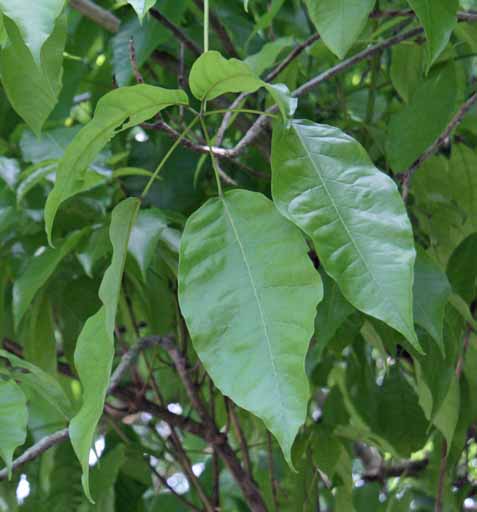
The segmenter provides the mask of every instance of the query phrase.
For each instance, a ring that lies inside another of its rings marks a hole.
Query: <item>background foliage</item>
[[[43,0],[0,0],[0,459],[0,510],[166,512],[170,510],[391,512],[477,510],[477,334],[477,108],[477,4],[472,0],[213,0]]]

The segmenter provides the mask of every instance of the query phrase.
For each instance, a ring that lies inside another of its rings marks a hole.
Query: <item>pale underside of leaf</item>
[[[179,278],[180,304],[191,334],[194,345],[200,358],[219,389],[239,405],[260,417],[278,440],[287,460],[291,464],[291,447],[299,427],[304,421],[308,396],[308,386],[304,368],[304,359],[312,332],[316,306],[322,296],[322,283],[306,255],[306,246],[299,233],[292,225],[280,218],[270,201],[260,194],[243,191],[227,192],[223,198],[211,200],[188,219],[181,243]]]

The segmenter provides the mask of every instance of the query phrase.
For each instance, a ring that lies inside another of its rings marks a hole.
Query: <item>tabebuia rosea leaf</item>
[[[45,42],[53,31],[56,20],[62,11],[66,0],[43,0],[36,2],[32,2],[29,0],[0,0],[0,11],[9,18],[14,21],[18,29],[36,64],[40,67],[41,63],[41,51]]]
[[[431,257],[422,250],[418,250],[415,266],[415,277],[413,289],[414,308],[415,322],[424,328],[432,337],[444,354],[445,350],[443,339],[443,331],[445,312],[446,307],[451,291],[451,287],[446,275],[433,260]]]
[[[174,105],[185,105],[189,102],[187,96],[183,90],[171,90],[143,84],[133,86],[116,89],[103,96],[98,102],[93,119],[77,134],[66,150],[58,166],[54,188],[50,193],[47,200],[44,213],[46,230],[50,244],[52,243],[52,231],[55,215],[62,202],[81,191],[87,169],[97,155],[115,134],[132,127],[152,117],[164,108]]]
[[[226,93],[252,93],[263,87],[267,90],[279,107],[284,119],[294,114],[297,104],[297,99],[290,96],[287,87],[282,84],[270,84],[262,80],[255,74],[247,63],[235,58],[225,59],[218,51],[208,51],[200,56],[194,63],[190,71],[189,82],[192,94],[201,101],[211,100]]]
[[[28,413],[26,400],[26,396],[13,379],[8,381],[0,381],[0,455],[7,467],[9,479],[11,477],[13,453],[16,448],[24,443],[26,439],[26,430],[28,418]]]
[[[63,241],[55,248],[48,248],[40,254],[32,258],[22,274],[15,282],[13,288],[13,312],[15,328],[18,329],[21,321],[30,306],[32,301],[37,293],[45,284],[54,272],[63,259],[74,250],[85,234],[85,229],[71,234],[68,238]]]
[[[369,14],[373,8],[376,0],[361,0],[357,1],[341,0],[305,0],[309,15],[325,44],[332,52],[342,59],[350,49],[364,28],[368,19]]]
[[[293,120],[286,127],[275,124],[272,145],[272,192],[274,201],[280,212],[303,230],[312,240],[325,270],[338,283],[345,298],[358,309],[385,322],[401,333],[419,350],[420,346],[414,328],[412,304],[413,269],[415,257],[412,228],[397,188],[393,181],[374,166],[366,152],[358,142],[338,129],[304,120]]]
[[[217,387],[241,407],[260,417],[277,439],[289,464],[291,464],[291,448],[298,430],[305,420],[309,391],[304,364],[305,357],[312,334],[316,307],[322,296],[321,280],[308,257],[306,244],[297,228],[281,217],[270,200],[259,193],[241,190],[225,192],[223,197],[211,199],[188,219],[181,241],[179,271],[179,294],[180,306],[187,323],[195,350]]]
[[[129,239],[130,232],[138,211],[140,203],[137,198],[128,198],[117,205],[112,213],[110,229],[110,238],[113,248],[113,254],[111,263],[104,275],[99,292],[99,296],[103,305],[96,313],[87,320],[79,336],[75,352],[75,364],[82,387],[82,407],[71,421],[69,428],[70,438],[76,454],[82,466],[82,481],[84,490],[87,497],[92,501],[89,485],[89,453],[93,442],[97,424],[102,414],[113,362],[114,350],[114,327]]]
[[[459,7],[459,0],[408,0],[408,2],[416,14],[423,26],[427,37],[427,69],[429,69],[446,47],[450,39],[452,32],[457,25],[457,11]]]
[[[57,103],[62,88],[63,62],[63,55],[67,34],[67,23],[66,16],[59,16],[54,29],[45,42],[41,50],[41,66],[36,63],[21,36],[18,28],[11,20],[4,18],[5,32],[8,36],[9,44],[0,52],[0,71],[3,88],[12,106],[38,136],[45,122]],[[36,94],[31,94],[33,89]]]

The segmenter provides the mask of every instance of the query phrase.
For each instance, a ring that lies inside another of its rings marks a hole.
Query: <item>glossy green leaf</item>
[[[457,12],[459,5],[459,0],[408,0],[411,7],[415,12],[423,26],[427,37],[427,51],[428,55],[427,62],[428,71],[432,65],[443,51],[448,43],[453,30],[457,25]]]
[[[22,319],[39,289],[45,285],[45,284],[61,262],[77,245],[83,236],[85,231],[81,231],[73,234],[67,239],[63,241],[55,248],[47,248],[40,254],[32,258],[30,262],[21,275],[14,283],[13,292],[13,311],[16,329],[18,327]]]
[[[319,257],[326,271],[338,283],[343,294],[349,302],[362,311],[383,321],[404,335],[416,348],[420,347],[413,326],[412,297],[413,269],[415,257],[412,229],[396,186],[390,178],[376,169],[363,148],[353,139],[336,128],[307,121],[292,121],[287,129],[275,125],[272,146],[272,194],[279,211],[297,225],[312,238]]]
[[[15,378],[21,382],[25,382],[34,387],[36,392],[51,404],[64,418],[68,418],[72,416],[72,404],[59,383],[53,376],[47,373],[37,366],[22,359],[4,350],[0,350],[0,357],[7,359],[14,369],[20,370],[15,373]]]
[[[40,67],[42,58],[41,50],[54,30],[56,20],[62,12],[65,0],[43,0],[36,2],[32,2],[29,0],[0,0],[0,11],[9,18],[14,21],[17,26],[25,44],[28,48],[36,64]]]
[[[305,0],[306,5],[311,19],[324,42],[329,49],[340,58],[344,58],[346,54],[355,42],[365,26],[369,15],[374,6],[376,0]]]
[[[98,312],[88,319],[81,332],[77,344],[75,354],[75,364],[83,390],[83,399],[81,409],[71,422],[69,427],[70,437],[76,454],[81,464],[83,473],[82,478],[83,487],[88,498],[92,501],[89,485],[89,452],[93,442],[97,424],[102,414],[111,371],[114,353],[114,331],[116,314],[130,233],[133,224],[140,204],[136,198],[128,198],[117,205],[112,213],[110,232],[110,237],[113,248],[113,255],[111,263],[104,275],[99,292],[99,296],[103,305]]]
[[[431,145],[444,130],[457,108],[458,90],[456,70],[455,64],[451,62],[443,67],[435,70],[426,80],[422,82],[413,95],[409,103],[401,110],[392,116],[389,126],[386,151],[389,163],[395,172],[405,172],[423,152]]]
[[[5,20],[5,25],[9,38],[9,43],[0,55],[0,71],[3,86],[11,104],[16,111],[27,123],[38,136],[43,125],[57,103],[62,83],[62,69],[63,53],[66,37],[66,18],[63,16],[58,19],[54,30],[51,35],[46,41],[41,52],[41,68],[34,61],[29,50],[23,42],[16,26],[9,19]],[[33,89],[36,94],[31,94]]]
[[[112,137],[123,130],[130,128],[152,117],[164,108],[174,105],[184,105],[188,103],[187,95],[182,91],[165,89],[144,84],[121,88],[112,91],[103,96],[98,103],[93,120],[80,131],[68,147],[58,166],[55,185],[48,198],[45,208],[45,222],[47,234],[50,244],[52,240],[52,229],[55,216],[61,203],[78,192],[85,177],[86,170],[96,156]]]
[[[443,328],[445,311],[451,290],[450,284],[445,274],[432,259],[424,251],[418,250],[417,255],[414,272],[414,283],[413,290],[415,322],[426,330],[438,344],[444,353],[443,338]]]
[[[251,93],[257,91],[260,87],[265,87],[279,107],[285,118],[293,114],[296,107],[296,99],[289,96],[287,87],[282,84],[268,84],[257,77],[246,62],[234,58],[226,60],[218,51],[208,51],[200,56],[194,63],[191,69],[189,77],[189,83],[193,96],[202,101],[211,100],[226,93]]]
[[[31,166],[33,168],[32,172],[28,172],[25,178],[22,178],[16,190],[16,199],[18,206],[22,202],[29,192],[38,185],[42,183],[54,173],[57,166],[57,162],[51,160],[44,163]]]
[[[226,192],[223,198],[211,199],[188,219],[181,242],[179,274],[179,293],[180,305],[188,326],[195,349],[208,372],[219,389],[239,405],[261,418],[277,439],[289,464],[291,464],[291,448],[298,429],[304,422],[308,397],[308,385],[304,368],[304,361],[313,328],[316,305],[322,297],[322,284],[307,255],[305,244],[296,228],[280,217],[271,202],[260,194],[242,190]]]
[[[11,477],[13,453],[17,447],[25,443],[26,437],[26,429],[28,417],[26,398],[22,390],[13,380],[5,381],[0,381],[0,455],[7,467],[9,478]]]
[[[150,8],[152,8],[156,2],[156,0],[128,0],[128,2],[134,9],[141,23],[142,23],[143,20],[145,15],[146,15]]]

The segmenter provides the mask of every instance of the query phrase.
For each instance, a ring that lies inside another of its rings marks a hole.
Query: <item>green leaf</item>
[[[162,213],[159,209],[152,208],[147,210],[141,210],[138,215],[131,232],[128,251],[137,263],[141,272],[144,281],[146,281],[147,271],[157,250],[157,246],[160,240],[166,243],[168,247],[174,251],[178,250],[177,231],[169,227],[170,222],[166,215]]]
[[[306,245],[295,227],[280,217],[270,201],[260,194],[241,190],[226,192],[223,198],[211,199],[188,219],[181,242],[179,273],[179,301],[197,353],[218,388],[240,406],[261,418],[277,439],[289,464],[291,465],[291,448],[298,429],[304,421],[309,393],[304,367],[304,361],[313,328],[316,305],[322,297],[322,283],[307,256]]]
[[[226,60],[218,51],[210,51],[203,53],[194,63],[189,74],[189,83],[193,96],[202,101],[211,100],[226,93],[252,93],[262,87],[266,88],[280,108],[282,115],[286,118],[293,114],[296,107],[296,99],[289,96],[287,87],[282,84],[268,84],[257,77],[246,62],[234,58]]]
[[[276,60],[284,49],[293,45],[294,41],[292,37],[282,37],[271,42],[264,44],[260,51],[247,57],[244,61],[251,69],[255,75],[259,76],[266,70],[274,65]]]
[[[350,303],[344,298],[336,282],[329,277],[325,272],[320,272],[322,278],[324,290],[324,300],[318,305],[316,318],[315,322],[316,334],[320,349],[320,353],[334,336],[337,330],[352,313],[354,310]]]
[[[407,42],[394,47],[392,51],[392,59],[390,75],[393,86],[405,102],[409,103],[414,93],[420,84],[422,79],[423,63],[423,50],[422,46]]]
[[[13,367],[22,370],[15,373],[15,378],[21,382],[25,382],[31,384],[35,391],[51,404],[63,417],[68,418],[72,416],[72,406],[69,399],[56,379],[51,375],[47,373],[37,366],[22,359],[4,350],[0,350],[0,357],[7,359]]]
[[[459,0],[408,0],[409,4],[416,14],[423,26],[427,37],[427,51],[428,55],[427,62],[427,71],[432,65],[443,51],[449,42],[452,32],[457,25],[457,12],[459,5]]]
[[[70,236],[55,248],[47,248],[39,255],[33,257],[25,269],[20,278],[15,281],[13,288],[13,309],[15,329],[18,329],[21,321],[36,294],[45,284],[61,262],[77,245],[85,233],[84,231],[79,231]]]
[[[42,0],[38,2],[32,2],[29,0],[0,0],[0,11],[9,18],[15,22],[26,46],[31,54],[35,63],[40,67],[42,59],[41,51],[47,40],[53,32],[56,20],[62,12],[65,0]]]
[[[66,18],[63,16],[58,19],[54,30],[45,43],[41,52],[41,68],[34,61],[29,50],[23,42],[17,28],[10,20],[6,19],[5,24],[9,38],[9,45],[0,52],[0,70],[3,87],[10,102],[14,109],[27,123],[38,136],[43,125],[57,103],[62,83],[62,69],[63,53],[66,37]]]
[[[272,0],[268,5],[267,11],[261,16],[260,16],[255,24],[254,28],[247,40],[246,47],[249,41],[258,33],[268,28],[272,23],[274,19],[282,7],[286,0]]]
[[[457,95],[458,91],[456,69],[455,64],[451,62],[443,67],[436,69],[418,88],[407,105],[401,110],[392,116],[389,127],[386,151],[389,163],[395,172],[405,172],[416,160],[437,138],[445,129],[457,107]]]
[[[96,465],[91,475],[91,486],[92,494],[96,503],[93,511],[102,512],[109,510],[115,510],[114,506],[107,508],[107,504],[111,502],[111,495],[114,496],[114,488],[120,469],[126,460],[125,453],[125,445],[118,444],[100,459],[100,463]]]
[[[0,381],[0,455],[4,461],[8,469],[8,477],[11,479],[13,454],[17,447],[25,443],[26,437],[26,430],[28,418],[28,414],[26,398],[20,387],[12,380],[8,381]]]
[[[57,370],[55,327],[53,319],[53,313],[50,301],[46,293],[40,293],[33,302],[27,325],[26,334],[23,338],[24,352],[24,358],[35,364],[46,372],[55,375]]]
[[[418,250],[415,264],[413,293],[414,301],[414,312],[415,322],[426,330],[433,338],[437,343],[444,354],[443,335],[443,330],[444,318],[446,307],[451,291],[450,284],[445,274],[432,259],[422,250]]]
[[[61,158],[70,143],[80,130],[82,126],[74,126],[70,128],[60,127],[45,131],[38,137],[28,129],[22,133],[19,144],[21,151],[23,160],[27,162],[31,162],[35,164],[48,160],[55,160]]]
[[[477,298],[477,266],[475,261],[477,253],[477,232],[466,238],[454,251],[449,260],[447,267],[447,274],[452,285],[453,290],[458,294],[469,304]]]
[[[81,246],[76,252],[76,255],[85,272],[89,277],[93,277],[95,265],[107,255],[111,251],[111,246],[109,241],[108,230],[106,226],[103,226],[93,231],[88,239]]]
[[[143,20],[145,15],[146,15],[150,8],[152,8],[156,2],[156,0],[128,0],[128,2],[134,9],[141,23],[142,23]]]
[[[76,136],[68,147],[58,166],[55,185],[48,197],[44,212],[46,231],[51,245],[52,239],[52,229],[55,216],[62,202],[80,191],[88,167],[97,155],[115,134],[132,127],[152,117],[163,109],[172,105],[186,105],[188,101],[186,94],[180,90],[170,90],[143,84],[134,86],[121,88],[112,91],[103,96],[98,102],[93,120],[84,127]]]
[[[312,239],[325,270],[338,284],[345,298],[358,309],[385,322],[401,333],[419,350],[419,344],[413,326],[412,297],[413,269],[415,257],[412,229],[396,185],[390,178],[376,169],[363,148],[353,139],[336,128],[307,121],[292,121],[289,127],[274,126],[272,146],[272,194],[279,211],[302,229]]]
[[[343,59],[365,27],[368,17],[375,4],[375,0],[362,0],[358,1],[340,0],[305,0],[306,5],[311,19],[324,42],[329,49],[341,59]]]
[[[451,160],[443,156],[438,156],[428,160],[414,176],[411,185],[411,190],[415,200],[416,206],[414,210],[419,220],[420,227],[429,237],[431,244],[431,248],[439,262],[445,266],[451,254],[466,237],[477,232],[477,175],[474,171],[477,164],[477,156],[474,150],[463,144],[454,143],[452,147]]]
[[[99,292],[99,296],[103,305],[93,316],[88,319],[81,332],[77,344],[75,354],[75,364],[83,390],[83,402],[80,410],[70,423],[69,429],[71,441],[82,468],[82,483],[86,496],[92,501],[89,485],[89,454],[93,441],[97,424],[102,414],[112,366],[114,353],[114,331],[116,314],[120,291],[130,232],[141,202],[134,198],[128,198],[117,205],[112,213],[110,232],[110,237],[113,248],[113,255],[111,263],[104,275]]]

